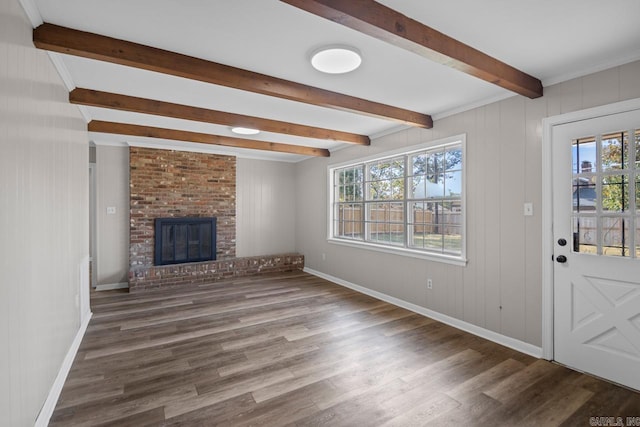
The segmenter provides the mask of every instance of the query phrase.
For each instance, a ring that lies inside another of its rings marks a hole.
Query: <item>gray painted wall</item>
[[[16,0],[0,1],[0,426],[26,426],[33,425],[78,330],[80,323],[80,310],[76,302],[80,295],[81,265],[89,256],[88,215],[88,140],[85,123],[76,107],[68,103],[68,93],[46,53],[36,50],[32,43],[32,27]]]
[[[97,285],[109,285],[128,282],[129,256],[129,146],[116,146],[96,145],[96,255]],[[116,214],[107,214],[107,207],[116,207]]]
[[[296,164],[296,250],[304,255],[307,267],[537,346],[541,345],[541,302],[542,236],[541,213],[542,191],[542,118],[628,99],[640,97],[640,61],[545,88],[544,98],[531,100],[518,96],[436,121],[432,130],[410,129],[376,139],[370,147],[353,147],[335,152],[330,159],[315,158]],[[463,267],[327,243],[327,166],[389,150],[456,135],[467,133],[467,265]],[[523,202],[533,202],[535,215],[528,217],[523,216]],[[426,278],[433,278],[433,290],[426,290]]]
[[[293,252],[295,247],[295,179],[295,166],[290,163],[253,160],[238,158],[237,167],[237,196],[236,221],[237,257],[266,255]]]

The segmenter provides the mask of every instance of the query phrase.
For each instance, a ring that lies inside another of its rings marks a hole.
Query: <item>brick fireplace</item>
[[[305,259],[299,254],[284,254],[245,258],[236,258],[236,158],[230,156],[136,147],[130,147],[130,216],[129,291],[135,292],[147,289],[171,287],[210,282],[225,277],[256,274],[273,271],[286,271],[303,268]],[[179,218],[184,217],[215,217],[217,222],[216,243],[216,261],[158,266],[154,265],[154,251],[155,243],[154,228],[156,218]]]

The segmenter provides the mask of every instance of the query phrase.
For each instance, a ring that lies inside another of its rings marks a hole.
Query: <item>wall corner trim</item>
[[[35,422],[35,427],[44,427],[48,426],[51,417],[53,413],[63,387],[88,326],[90,320],[93,314],[90,311],[84,318],[68,351],[64,359],[54,382]]]
[[[443,314],[385,294],[309,268],[305,267],[303,271],[310,274],[327,280],[337,284],[408,310],[441,322],[448,325],[472,334],[537,358],[542,358],[542,348],[495,332]]]

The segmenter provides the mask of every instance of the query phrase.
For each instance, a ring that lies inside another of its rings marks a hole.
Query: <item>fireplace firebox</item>
[[[155,265],[175,264],[216,260],[216,217],[187,217],[183,218],[155,218]]]

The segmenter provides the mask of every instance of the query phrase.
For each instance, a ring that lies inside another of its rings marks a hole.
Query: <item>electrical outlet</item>
[[[428,279],[427,282],[427,289],[432,289],[433,287],[432,279]]]

